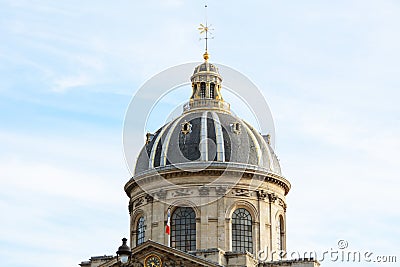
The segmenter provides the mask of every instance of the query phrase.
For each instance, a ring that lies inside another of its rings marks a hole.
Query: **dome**
[[[219,73],[219,71],[217,67],[213,64],[208,62],[209,61],[205,61],[205,62],[196,67],[195,68],[194,72],[192,77],[194,77],[203,73],[213,74],[217,76],[221,77]]]
[[[194,111],[184,114],[160,128],[154,135],[149,135],[148,142],[143,148],[138,157],[135,169],[135,176],[146,171],[154,169],[161,170],[179,164],[217,163],[221,164],[225,163],[234,164],[247,167],[250,165],[281,175],[281,171],[278,159],[269,143],[268,136],[263,136],[246,122],[228,113],[215,110],[208,111]]]
[[[160,171],[181,165],[199,166],[218,165],[234,166],[240,168],[255,168],[281,175],[279,162],[270,144],[268,135],[262,135],[246,122],[231,114],[229,103],[224,101],[221,94],[221,87],[222,78],[216,66],[208,62],[208,55],[207,51],[204,55],[205,62],[195,67],[191,80],[192,84],[192,95],[188,103],[184,105],[182,115],[163,126],[153,134],[148,133],[146,143],[138,157],[135,168],[135,176],[154,169]]]

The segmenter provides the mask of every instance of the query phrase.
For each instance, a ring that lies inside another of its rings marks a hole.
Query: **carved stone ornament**
[[[278,202],[280,206],[284,209],[285,212],[287,208],[287,205],[280,197],[278,201]]]
[[[145,198],[147,202],[148,203],[152,203],[154,201],[154,197],[149,194],[146,194]]]
[[[136,199],[134,203],[135,203],[134,206],[137,207],[138,207],[143,204],[144,200],[143,197],[139,197],[141,198]]]
[[[232,193],[236,196],[250,197],[251,196],[251,192],[249,190],[245,189],[237,189]]]
[[[258,190],[260,191],[257,191],[257,196],[259,200],[265,200],[267,198],[268,194],[262,190]]]
[[[156,198],[158,199],[165,200],[167,195],[167,193],[164,189],[160,189],[159,191],[155,193]]]
[[[220,196],[221,196],[225,195],[227,190],[226,187],[220,186],[218,187],[216,187],[216,194]]]
[[[209,187],[201,186],[203,187],[199,187],[199,194],[200,196],[204,196],[209,195],[209,191],[210,191]]]
[[[193,192],[186,188],[181,188],[183,189],[179,189],[174,192],[173,195],[175,197],[188,196],[192,194]]]
[[[269,202],[274,203],[276,201],[277,197],[274,193],[272,193],[268,194],[268,196]]]

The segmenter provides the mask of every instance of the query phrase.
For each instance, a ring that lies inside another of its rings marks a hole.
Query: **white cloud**
[[[53,87],[53,91],[58,92],[65,92],[65,91],[73,88],[86,86],[90,84],[90,82],[91,82],[89,77],[83,74],[80,75],[76,76],[74,76],[57,78],[54,82],[55,86]]]
[[[267,93],[277,127],[277,152],[293,188],[288,197],[288,247],[328,248],[335,245],[338,238],[348,238],[351,245],[358,248],[367,243],[373,249],[390,251],[399,245],[399,219],[395,205],[400,201],[397,193],[399,160],[397,154],[400,149],[398,120],[399,52],[400,37],[397,33],[399,4],[392,1],[344,1],[317,4],[313,1],[284,3],[255,2],[237,5],[222,1],[209,4],[210,20],[216,28],[216,38],[211,42],[213,60],[229,62],[252,77]],[[151,2],[123,2],[119,5],[76,1],[9,1],[1,11],[0,29],[2,36],[0,69],[6,73],[0,80],[14,93],[29,91],[30,98],[43,99],[43,91],[73,93],[75,87],[90,93],[100,89],[100,85],[121,83],[129,85],[106,90],[129,94],[155,73],[175,64],[200,59],[204,44],[198,42],[196,25],[204,20],[203,3],[197,8],[182,0]],[[25,258],[29,258],[31,266],[46,266],[50,264],[69,267],[95,254],[114,253],[121,236],[129,231],[126,196],[121,188],[129,175],[125,168],[120,141],[120,130],[105,134],[104,127],[80,134],[73,131],[67,133],[50,125],[34,129],[24,126],[13,125],[18,130],[0,133],[1,167],[0,210],[7,215],[2,221],[0,258],[7,260],[6,266],[26,266]],[[133,136],[132,151],[138,151],[144,136]],[[40,116],[33,111],[29,120],[41,122]],[[102,120],[89,122],[102,125]],[[14,252],[26,251],[25,256]],[[9,116],[22,116],[15,112]],[[114,130],[120,126],[110,125]]]

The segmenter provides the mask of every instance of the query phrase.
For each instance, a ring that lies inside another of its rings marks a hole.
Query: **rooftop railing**
[[[186,103],[183,107],[183,111],[186,112],[197,109],[213,109],[224,110],[229,112],[230,110],[230,104],[221,100],[209,99],[193,99]]]

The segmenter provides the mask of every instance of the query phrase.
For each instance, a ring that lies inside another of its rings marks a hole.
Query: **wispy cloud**
[[[55,86],[52,91],[59,92],[64,92],[69,89],[79,87],[86,86],[90,84],[90,79],[84,74],[72,77],[63,77],[57,78],[54,82]]]
[[[171,65],[199,60],[204,49],[195,26],[204,20],[204,5],[179,0],[163,1],[123,1],[119,3],[70,1],[10,1],[2,1],[0,12],[0,103],[2,114],[0,138],[0,208],[5,215],[0,230],[0,256],[8,266],[70,266],[95,254],[114,253],[121,237],[129,232],[127,200],[122,188],[129,175],[123,159],[121,140],[123,110],[132,93],[148,78]],[[210,42],[211,61],[230,65],[246,74],[263,90],[271,107],[277,129],[277,149],[284,171],[293,186],[288,198],[288,246],[297,248],[333,246],[337,238],[348,238],[351,245],[371,244],[372,248],[389,251],[398,246],[400,218],[394,205],[400,201],[396,191],[398,187],[399,113],[399,54],[400,39],[398,32],[400,5],[394,1],[343,1],[329,3],[310,1],[284,3],[276,2],[252,2],[239,4],[223,1],[209,3],[209,20],[216,28],[215,39]],[[132,154],[144,144],[142,132],[132,137]],[[127,101],[113,98],[115,94],[127,96]],[[166,104],[176,104],[170,96],[165,98]],[[22,259],[19,251],[26,252]]]

